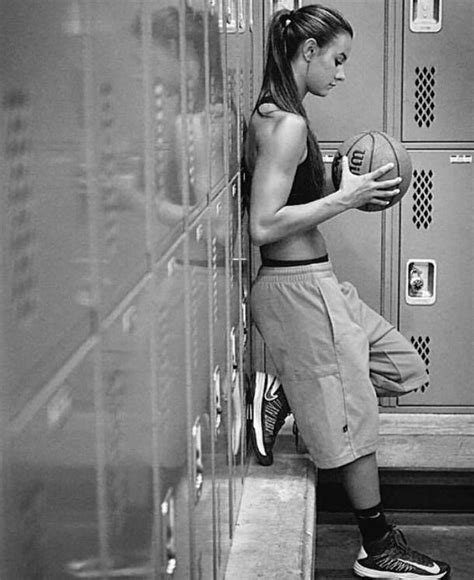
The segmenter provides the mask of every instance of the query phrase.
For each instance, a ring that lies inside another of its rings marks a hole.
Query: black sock
[[[374,507],[362,510],[354,510],[357,521],[362,537],[362,543],[365,544],[381,539],[390,529],[385,517],[382,503],[380,503]]]

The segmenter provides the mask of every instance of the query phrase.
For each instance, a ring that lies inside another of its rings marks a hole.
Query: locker
[[[426,10],[433,12],[426,17],[431,23],[426,28],[419,25],[423,18],[413,7],[418,4],[415,0],[404,0],[403,56],[403,69],[402,136],[404,141],[423,142],[474,142],[474,135],[472,119],[472,95],[474,91],[472,69],[473,48],[469,39],[472,31],[473,5],[469,0],[442,3],[428,2]],[[437,12],[436,5],[441,9]]]
[[[214,554],[215,538],[213,510],[214,506],[214,493],[212,473],[212,461],[210,445],[211,437],[210,415],[206,413],[197,417],[192,429],[192,451],[193,455],[192,476],[194,483],[194,493],[193,497],[194,509],[193,529],[194,561],[192,568],[193,577],[200,578],[214,578],[215,565]]]
[[[214,424],[215,476],[216,504],[215,510],[216,526],[216,557],[218,574],[222,574],[230,547],[231,513],[231,467],[229,463],[230,425],[231,405],[230,401],[231,383],[229,371],[230,365],[230,347],[229,343],[230,331],[229,290],[229,237],[228,233],[229,215],[229,193],[226,187],[215,199],[210,208],[211,234],[211,288],[212,296],[211,341],[212,348],[211,365],[211,391],[214,404]]]
[[[227,138],[228,160],[228,170],[229,180],[233,180],[240,167],[240,125],[242,121],[243,105],[243,94],[244,88],[242,84],[243,78],[243,65],[240,41],[242,34],[239,34],[237,27],[228,26],[228,31],[226,40],[227,88]],[[235,13],[236,19],[238,13],[236,8]]]
[[[239,394],[241,408],[240,447],[239,456],[236,461],[240,463],[239,475],[243,485],[248,461],[247,405],[248,391],[248,386],[250,382],[250,376],[254,367],[252,356],[251,325],[249,301],[252,273],[252,265],[250,255],[250,242],[248,234],[248,216],[247,212],[239,211],[239,257],[238,261],[239,269],[239,333],[237,343],[237,371],[240,390]],[[239,193],[240,200],[239,207],[242,207],[242,188],[240,179],[239,184],[240,188]],[[236,504],[239,505],[240,497],[236,498]]]
[[[179,34],[180,24],[183,15],[179,1],[168,2],[166,6],[160,6],[157,2],[150,1],[143,4],[142,12],[137,12],[133,27],[134,36],[136,40],[138,57],[143,63],[144,120],[143,125],[144,151],[138,179],[140,190],[147,200],[148,247],[154,262],[177,240],[182,231],[184,219],[188,212],[189,182],[182,177],[187,174],[185,151],[178,148],[182,146],[182,131],[180,131],[181,141],[178,141],[178,128],[186,124],[182,122],[186,112],[184,106],[184,90],[185,80],[184,58],[180,60],[179,55],[180,38]]]
[[[2,103],[0,109],[2,132],[0,167],[2,179],[1,214],[2,294],[3,328],[6,338],[6,374],[3,386],[8,414],[13,415],[34,396],[46,381],[86,339],[90,333],[89,308],[96,290],[91,275],[91,254],[89,244],[89,220],[84,131],[84,111],[81,97],[83,84],[83,67],[80,38],[71,30],[72,2],[49,1],[40,4],[26,0],[22,2],[3,2],[1,9],[1,43]]]
[[[346,80],[323,100],[310,95],[305,101],[305,106],[320,143],[338,143],[361,131],[370,129],[383,130],[386,123],[384,102],[385,97],[387,36],[386,32],[387,8],[385,4],[374,0],[352,2],[344,1],[329,1],[328,6],[338,9],[346,16],[355,31],[351,55],[345,66]],[[349,211],[320,226],[327,243],[329,255],[340,281],[347,280],[355,284],[361,298],[370,306],[379,312],[382,308],[384,287],[382,233],[385,227],[386,213],[367,213],[359,211]],[[330,180],[333,153],[329,147],[323,150],[326,172]],[[355,114],[354,103],[364,103]],[[311,3],[305,0],[304,5]],[[359,235],[364,230],[364,236]]]
[[[239,17],[240,24],[239,29],[240,37],[242,78],[241,83],[242,91],[241,99],[242,103],[241,107],[242,111],[242,122],[248,121],[252,110],[255,96],[254,94],[257,89],[255,86],[255,77],[256,71],[254,63],[255,56],[254,51],[254,37],[253,3],[242,0],[240,5],[241,13]]]
[[[151,357],[152,318],[149,316],[152,309],[152,280],[148,278],[134,295],[129,296],[116,315],[101,332],[101,374],[100,412],[103,446],[104,473],[103,492],[106,507],[107,549],[111,571],[117,574],[122,570],[133,569],[143,577],[152,578],[159,569],[160,555],[153,539],[156,514],[154,492],[154,458],[156,454],[153,424]]]
[[[244,411],[242,345],[243,330],[241,317],[242,313],[241,309],[243,282],[242,278],[243,270],[241,230],[241,219],[240,184],[237,177],[230,185],[230,194],[231,208],[228,227],[230,258],[230,331],[229,337],[230,355],[228,367],[228,374],[230,378],[230,420],[229,425],[230,443],[229,447],[232,472],[232,513],[235,524],[242,490],[243,465],[244,453],[243,444],[245,415]]]
[[[211,393],[210,304],[212,299],[211,286],[209,219],[209,212],[205,210],[188,235],[189,253],[189,295],[190,317],[190,343],[189,356],[192,403],[192,478],[194,482],[194,515],[192,535],[195,548],[193,569],[197,577],[213,578],[215,564],[214,485],[214,467],[213,454],[214,444],[212,431],[215,425],[215,408]]]
[[[382,234],[386,218],[385,214],[394,210],[387,210],[383,212],[363,212],[359,210],[351,210],[340,215],[321,225],[320,229],[325,238],[329,256],[332,262],[336,275],[341,282],[346,280],[354,284],[357,289],[362,300],[379,313],[383,305],[382,294],[385,290],[384,281],[382,276],[383,266],[383,257]],[[326,171],[330,175],[333,152],[324,152],[326,163]]]
[[[353,26],[354,36],[351,54],[344,68],[347,80],[339,84],[326,98],[322,99],[309,95],[305,100],[305,106],[318,140],[322,143],[341,142],[362,130],[383,130],[385,122],[384,102],[385,96],[385,58],[387,38],[386,31],[386,3],[375,0],[329,0],[326,5],[340,10]],[[311,0],[304,0],[303,5],[311,4]]]
[[[193,493],[194,485],[191,473],[191,434],[193,423],[190,393],[187,385],[189,361],[186,356],[187,342],[186,300],[185,257],[185,240],[183,239],[164,256],[154,271],[153,311],[154,339],[154,355],[156,367],[154,371],[155,391],[154,413],[156,425],[158,489],[160,506],[160,524],[158,528],[158,543],[161,548],[161,572],[163,576],[184,579],[191,577],[192,556],[191,547]]]
[[[206,205],[210,181],[210,118],[208,109],[210,65],[211,61],[215,70],[219,65],[219,40],[214,38],[216,31],[211,25],[216,20],[209,16],[209,20],[204,9],[204,1],[192,3],[192,8],[188,8],[184,11],[185,49],[184,69],[186,86],[185,103],[186,116],[185,127],[177,125],[178,135],[182,132],[184,139],[182,148],[186,153],[189,190],[189,202],[190,210],[194,212],[200,207]],[[215,44],[213,48],[217,51],[211,57],[210,48],[211,37]],[[214,93],[213,98],[217,98],[215,82],[213,86]],[[217,59],[217,64],[211,59]]]
[[[143,156],[143,64],[137,40],[130,31],[139,11],[139,2],[104,0],[99,3],[87,3],[84,12],[89,33],[85,35],[85,88],[86,128],[93,181],[89,192],[92,208],[98,255],[100,283],[100,311],[106,316],[147,272],[145,199],[143,192],[139,190],[138,175]]]
[[[253,108],[260,86],[263,67],[265,34],[264,25],[264,4],[253,0],[248,0],[249,41],[251,45],[251,58],[249,74],[249,78],[250,100],[248,112],[247,121]]]
[[[404,407],[428,406],[466,407],[474,404],[472,380],[473,327],[472,323],[473,301],[473,232],[472,228],[473,200],[471,193],[472,179],[472,152],[455,150],[431,151],[411,151],[414,167],[414,174],[411,192],[401,202],[400,296],[400,328],[403,334],[411,339],[425,361],[429,370],[431,386],[427,389],[400,399],[399,404]],[[411,264],[419,270],[418,280],[414,280]]]
[[[74,577],[74,572],[89,564],[97,566],[97,558],[106,560],[105,507],[97,491],[97,481],[103,480],[98,459],[101,451],[101,442],[98,433],[97,397],[100,378],[97,372],[98,346],[90,352],[59,380],[50,396],[31,418],[20,419],[9,428],[5,466],[6,470],[4,489],[8,534],[6,538],[7,578],[45,578],[56,580]]]
[[[208,40],[209,62],[209,104],[210,126],[210,190],[212,199],[221,190],[227,174],[228,152],[226,147],[227,131],[227,119],[228,113],[225,100],[226,90],[226,28],[224,22],[225,0],[210,0],[208,4],[209,24]]]

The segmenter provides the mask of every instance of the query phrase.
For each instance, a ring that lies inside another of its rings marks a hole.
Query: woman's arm
[[[252,178],[250,209],[250,232],[253,243],[257,245],[265,245],[314,227],[349,209],[359,207],[369,202],[383,206],[398,192],[393,188],[400,182],[399,178],[382,181],[376,181],[392,168],[393,164],[388,164],[370,173],[360,176],[352,174],[349,169],[347,158],[342,159],[342,177],[339,190],[324,197],[305,204],[289,206],[286,205],[296,171],[306,149],[306,125],[303,119],[294,115],[283,115],[275,124],[272,131],[267,134],[257,143],[258,149],[256,162]]]

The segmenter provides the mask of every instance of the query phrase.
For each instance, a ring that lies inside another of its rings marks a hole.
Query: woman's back
[[[289,205],[305,203],[320,197],[320,192],[316,191],[312,182],[308,156],[306,120],[298,115],[280,110],[274,103],[264,102],[254,112],[249,123],[244,152],[245,165],[252,181],[250,197],[251,213],[259,214],[262,207],[277,209]],[[326,253],[324,241],[316,226],[297,233],[291,234],[273,242],[261,246],[262,257],[281,260],[308,259],[318,257]]]

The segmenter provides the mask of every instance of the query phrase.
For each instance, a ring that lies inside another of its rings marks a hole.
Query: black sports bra
[[[298,165],[286,205],[298,205],[307,203],[315,200],[319,198],[315,184],[311,168],[309,156],[307,154],[305,160]],[[260,105],[268,103],[274,104],[274,101],[269,97],[264,97],[255,111],[261,116],[263,115],[259,110]]]
[[[310,163],[308,156],[306,156],[305,160],[301,163],[298,166],[286,205],[297,205],[307,203],[313,201],[318,198],[312,175]]]

